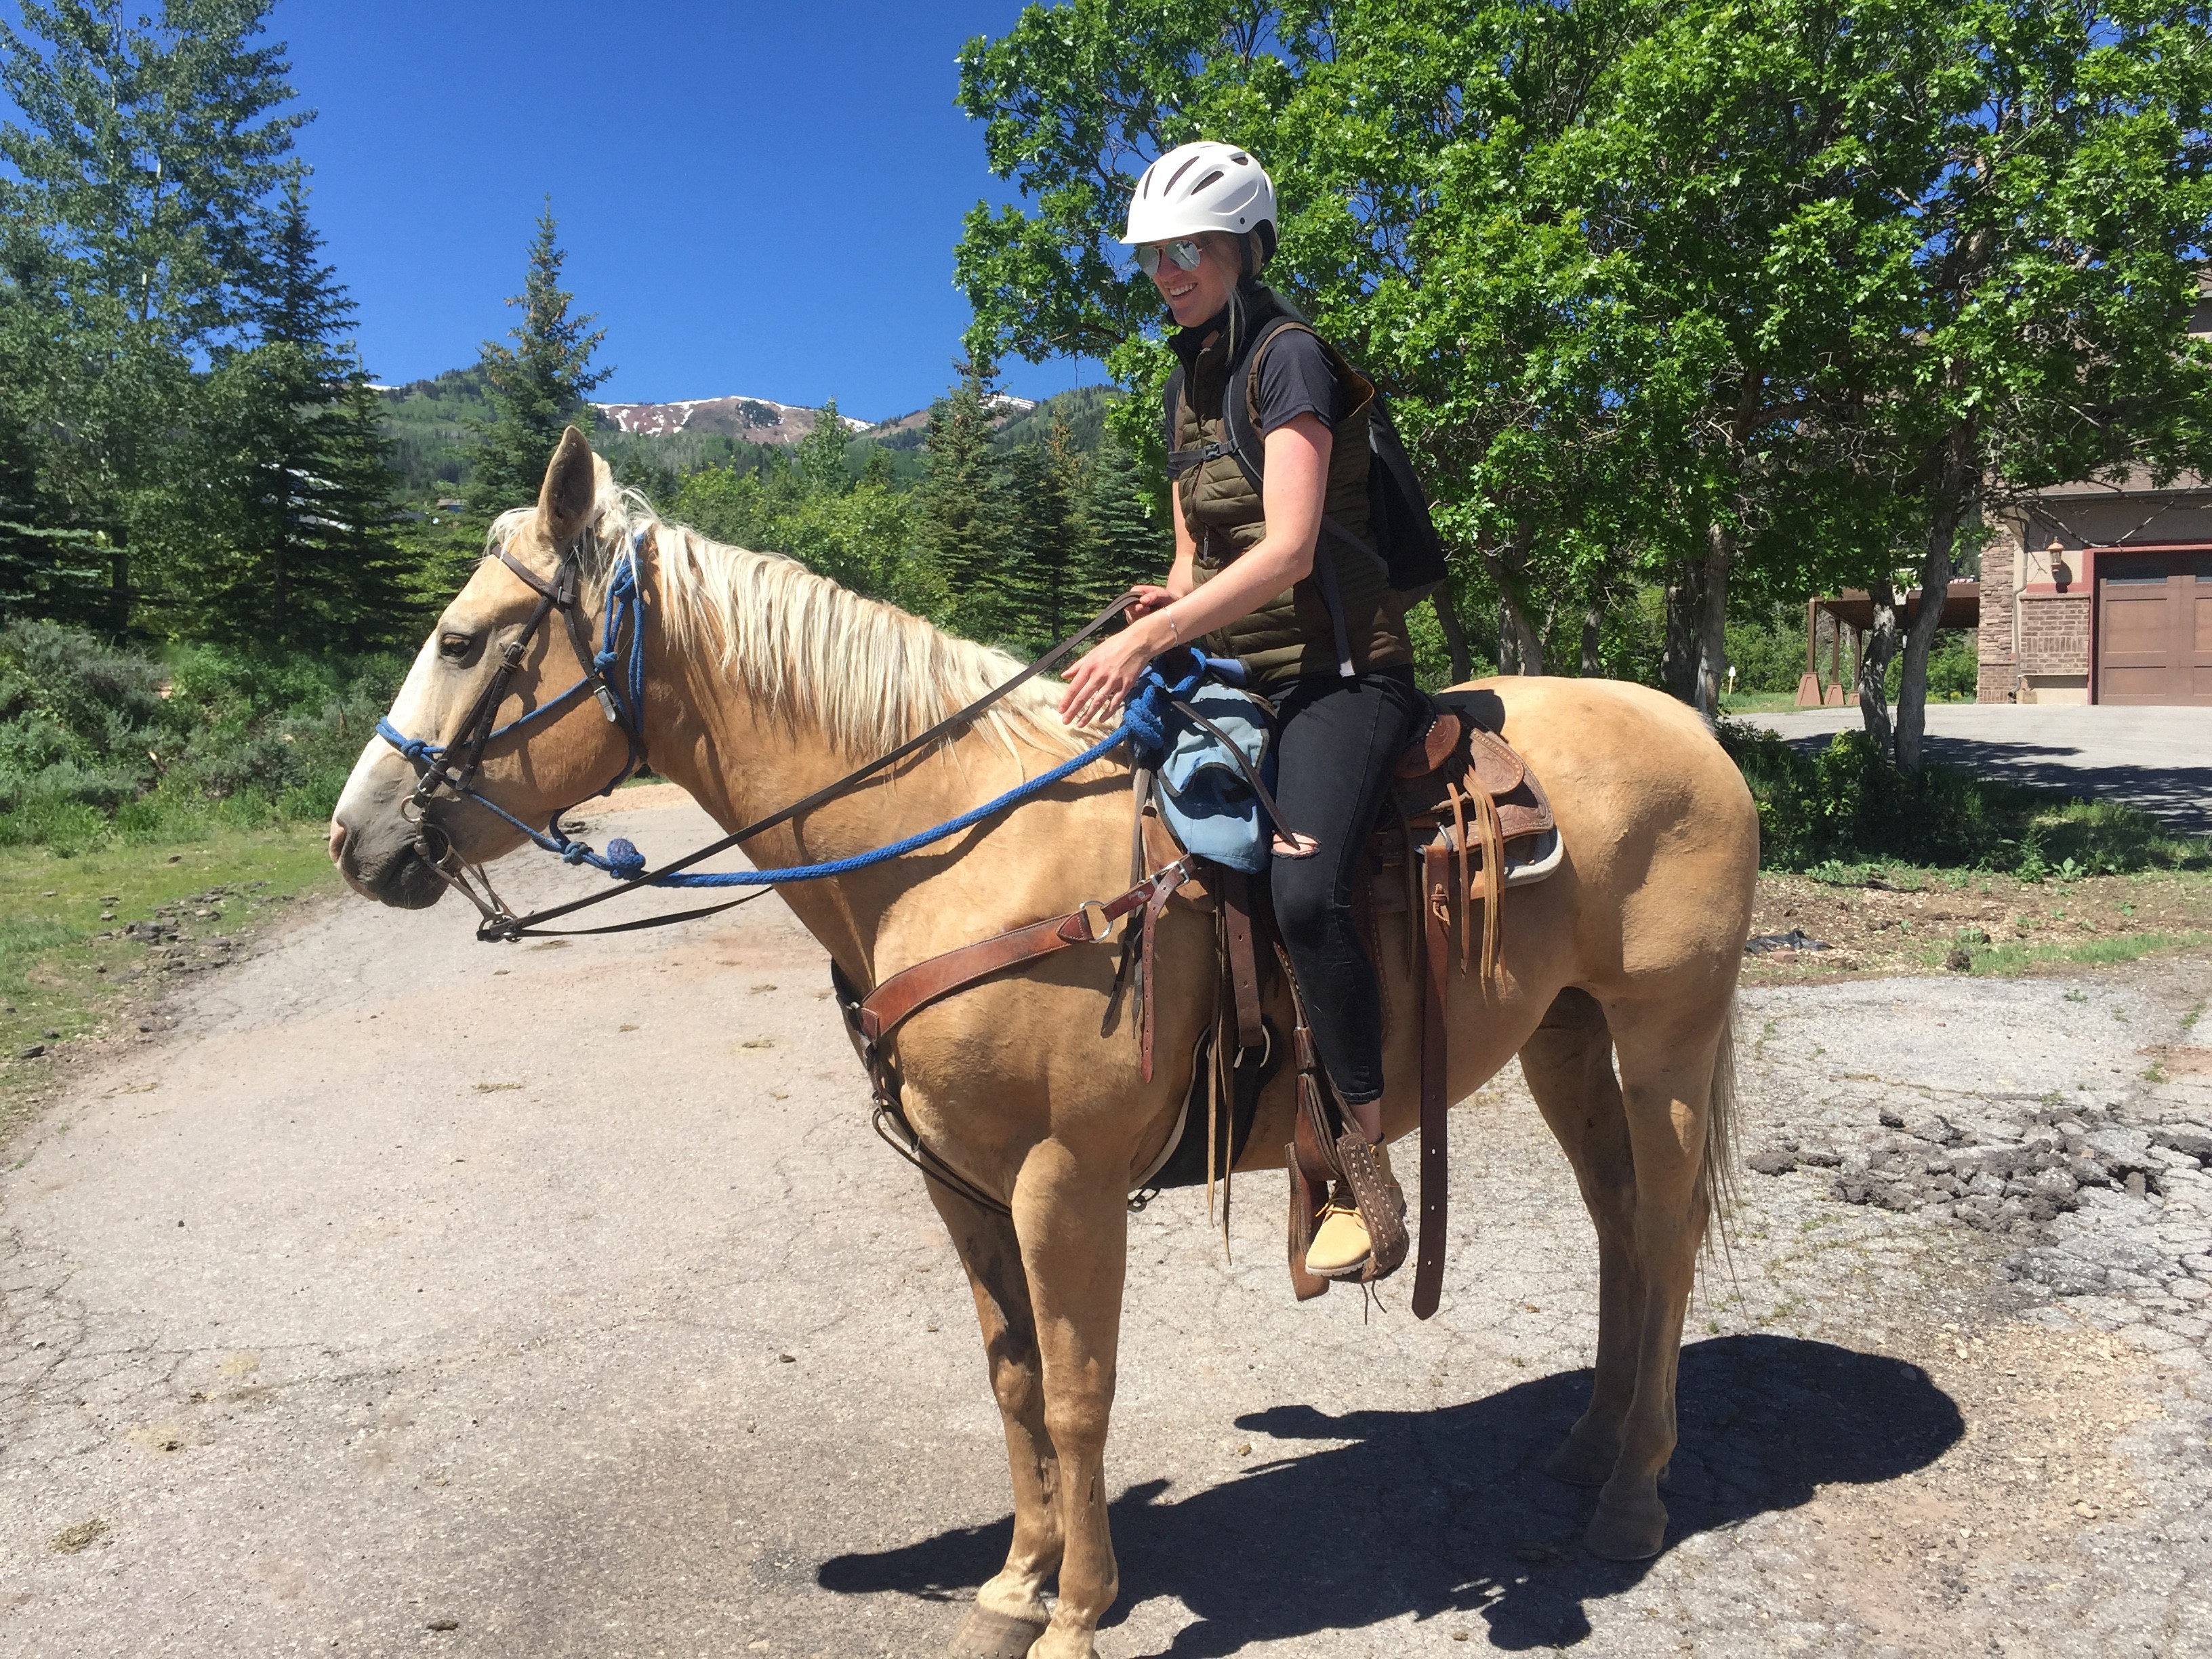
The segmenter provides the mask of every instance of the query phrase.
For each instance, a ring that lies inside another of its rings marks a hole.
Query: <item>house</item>
[[[2033,492],[2019,503],[1990,514],[1991,536],[1982,554],[1978,700],[1982,702],[2212,705],[2212,482],[2186,474],[2163,486],[2138,471],[2115,483],[2068,483]],[[2199,273],[2200,300],[2189,329],[2194,337],[2212,337],[2212,274]]]

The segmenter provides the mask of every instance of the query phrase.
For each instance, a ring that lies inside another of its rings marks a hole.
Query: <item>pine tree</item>
[[[303,184],[296,173],[287,183],[255,307],[259,341],[249,350],[222,353],[202,392],[200,434],[165,518],[183,531],[172,559],[175,602],[206,636],[281,646],[362,642],[381,636],[398,621],[399,556],[392,541],[394,475],[372,392],[343,334],[354,321],[356,306],[320,255],[321,240],[307,217]]]
[[[926,556],[951,599],[951,626],[975,638],[996,638],[1010,616],[1002,586],[1008,545],[1001,467],[992,441],[996,392],[990,364],[970,361],[957,364],[959,379],[951,392],[931,410],[924,447],[926,474],[921,487],[921,541]]]
[[[131,547],[162,510],[201,412],[193,360],[240,340],[250,325],[248,299],[258,281],[270,204],[305,112],[282,110],[294,97],[282,48],[261,39],[272,0],[165,0],[157,17],[75,0],[19,0],[15,27],[0,21],[0,105],[22,118],[0,125],[0,221],[27,227],[64,265],[54,337],[63,359],[39,438],[46,531],[100,552],[108,567],[105,623],[115,633],[127,628],[142,571],[133,576]]]
[[[1170,521],[1146,513],[1146,493],[1135,455],[1109,431],[1092,466],[1088,511],[1091,556],[1085,601],[1096,610],[1137,583],[1164,583],[1175,556]]]
[[[1046,441],[1018,447],[1008,465],[1008,493],[1012,500],[1012,558],[1001,579],[1011,599],[1010,635],[1033,651],[1042,651],[1065,636],[1091,611],[1092,531],[1088,518],[1089,470],[1065,418],[1056,411]]]
[[[549,195],[530,246],[525,293],[507,301],[522,310],[522,324],[510,331],[513,347],[487,341],[480,359],[489,380],[492,413],[472,453],[469,495],[473,509],[484,518],[535,501],[549,462],[567,424],[588,424],[586,395],[612,375],[612,368],[594,368],[592,359],[605,334],[591,329],[595,314],[569,315],[574,295],[559,286],[565,254],[560,246]]]

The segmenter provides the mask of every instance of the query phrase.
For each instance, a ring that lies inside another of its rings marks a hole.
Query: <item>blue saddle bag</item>
[[[1222,738],[1233,743],[1272,791],[1273,785],[1273,735],[1267,706],[1252,694],[1218,678],[1223,667],[1241,671],[1241,665],[1204,658],[1208,677],[1183,701],[1218,730],[1219,736],[1174,708],[1164,716],[1169,745],[1158,772],[1158,810],[1185,850],[1246,874],[1260,875],[1267,866],[1269,837],[1261,805],[1243,773],[1223,746]]]

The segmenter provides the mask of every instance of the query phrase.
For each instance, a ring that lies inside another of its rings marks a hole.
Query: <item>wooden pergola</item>
[[[1874,623],[1874,601],[1866,591],[1847,590],[1838,596],[1812,599],[1808,604],[1808,645],[1806,665],[1795,700],[1798,708],[1840,707],[1848,702],[1842,670],[1844,637],[1847,630],[1851,636],[1851,685],[1856,686],[1865,635]],[[1979,586],[1978,580],[1955,580],[1948,585],[1939,623],[1942,628],[1972,628],[1979,626]],[[1820,617],[1824,614],[1832,619],[1829,673],[1825,692],[1820,678],[1818,659]],[[1908,592],[1899,603],[1899,622],[1908,628],[1920,610],[1921,589]]]

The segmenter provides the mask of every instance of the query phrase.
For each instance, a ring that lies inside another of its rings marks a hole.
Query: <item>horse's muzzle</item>
[[[443,896],[447,883],[419,856],[412,840],[361,833],[334,818],[329,839],[330,854],[343,878],[361,895],[396,908],[416,909],[429,907]]]

